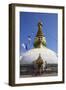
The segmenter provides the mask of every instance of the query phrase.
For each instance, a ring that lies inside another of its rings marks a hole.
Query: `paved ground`
[[[48,73],[50,74],[46,73],[44,73],[40,75],[20,75],[21,79],[23,77],[40,77],[38,76],[43,77],[53,76],[57,76],[57,73]]]

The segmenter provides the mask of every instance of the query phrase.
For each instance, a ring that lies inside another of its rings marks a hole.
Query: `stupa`
[[[26,72],[32,73],[36,73],[37,72],[38,74],[38,71],[40,75],[42,71],[43,72],[45,71],[49,72],[50,71],[57,72],[57,69],[58,61],[56,53],[48,48],[47,47],[46,43],[46,39],[42,31],[43,24],[41,23],[43,22],[38,22],[38,29],[34,42],[34,48],[28,51],[24,54],[23,54],[21,59],[20,60],[20,70],[22,71],[21,74],[24,74],[22,73],[26,74]]]

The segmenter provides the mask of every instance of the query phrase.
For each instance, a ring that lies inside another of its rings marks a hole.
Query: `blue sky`
[[[57,54],[57,42],[58,32],[57,34],[58,30],[58,20],[57,22],[58,18],[58,15],[57,14],[49,13],[41,13],[27,12],[20,12],[20,55],[23,51],[24,52],[32,48],[33,48],[34,39],[38,30],[38,26],[37,25],[39,21],[42,21],[43,25],[43,26],[42,30],[46,39],[47,44],[47,48],[48,48],[56,52]],[[29,43],[28,37],[30,36],[31,37],[31,41]],[[26,50],[24,45],[27,45],[27,50]]]

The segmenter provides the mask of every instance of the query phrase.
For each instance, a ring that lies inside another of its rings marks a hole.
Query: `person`
[[[45,61],[43,64],[43,72],[46,70],[47,66],[47,62]]]
[[[45,68],[44,68],[46,72],[47,66],[47,62],[45,60]]]

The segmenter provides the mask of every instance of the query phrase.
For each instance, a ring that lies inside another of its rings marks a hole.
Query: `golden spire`
[[[42,26],[43,26],[42,22],[39,22],[38,25],[38,31],[36,37],[43,36],[44,36],[42,30]]]
[[[41,48],[46,46],[46,40],[43,34],[42,30],[42,26],[43,26],[42,22],[38,22],[38,31],[35,38],[34,45],[35,48]]]

